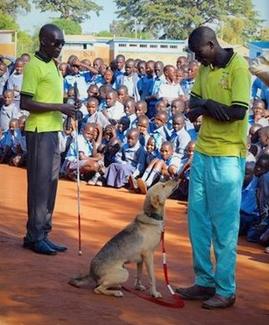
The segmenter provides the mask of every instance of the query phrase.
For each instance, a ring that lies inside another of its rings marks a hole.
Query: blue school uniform
[[[78,150],[79,152],[83,152],[86,156],[91,157],[93,153],[93,144],[89,141],[81,134],[79,134],[77,138],[78,144]],[[77,146],[75,140],[76,139],[73,139],[65,159],[73,162],[77,161]]]
[[[182,129],[176,132],[175,133],[174,129],[169,140],[172,144],[175,152],[179,154],[180,158],[183,158],[185,149],[190,141],[191,141],[191,138],[189,134],[185,129],[184,126]]]

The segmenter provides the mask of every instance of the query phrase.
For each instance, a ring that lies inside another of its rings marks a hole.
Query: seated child
[[[95,123],[101,126],[102,129],[106,127],[106,126],[110,124],[108,120],[104,115],[102,112],[98,111],[98,107],[99,103],[96,97],[89,97],[86,103],[87,113],[84,117],[81,122],[80,131],[81,133],[81,131],[87,123]]]
[[[145,147],[150,136],[149,131],[148,133],[149,125],[149,120],[147,116],[146,115],[142,115],[138,117],[137,122],[137,129],[138,129],[140,134],[139,135],[139,141],[142,146]]]
[[[119,141],[123,144],[127,142],[127,133],[129,128],[130,122],[129,118],[127,116],[123,116],[119,121],[116,126],[116,136]]]
[[[18,122],[17,136],[15,137],[14,142],[12,149],[12,150],[14,154],[10,160],[10,164],[15,166],[17,167],[26,166],[27,151],[26,144],[26,137],[24,129],[25,127],[25,122],[27,118],[28,117],[23,115],[19,117]]]
[[[124,107],[124,111],[126,115],[129,119],[130,120],[130,124],[129,129],[134,128],[138,125],[136,125],[136,121],[137,117],[135,111],[135,101],[133,99],[129,98],[125,101]]]
[[[13,145],[14,147],[15,138],[17,137],[18,133],[17,128],[18,130],[18,119],[12,118],[9,123],[9,129],[4,132],[3,131],[2,146],[2,153],[0,159],[0,163],[9,163],[10,160],[14,154],[12,150]]]
[[[97,153],[94,138],[96,134],[96,125],[92,123],[88,123],[83,130],[83,134],[79,134],[77,139],[78,143],[74,140],[71,144],[68,152],[66,156],[64,166],[65,174],[70,180],[75,180],[77,176],[77,171],[79,168],[80,175],[86,180],[94,173],[99,173],[102,169],[103,165],[98,163],[103,159]]]
[[[178,154],[174,153],[172,144],[168,140],[162,143],[160,150],[160,154],[161,158],[159,159],[153,159],[147,167],[142,177],[137,180],[137,184],[139,189],[142,194],[147,194],[147,188],[151,186],[155,182],[159,180],[161,176],[164,177],[173,177],[177,175],[179,170],[180,160]]]
[[[103,114],[107,117],[110,123],[115,125],[120,119],[121,117],[125,115],[124,111],[124,107],[123,104],[118,101],[118,96],[116,91],[115,90],[111,90],[107,92],[106,97],[106,105],[107,107],[104,111],[103,109]]]
[[[154,118],[154,122],[150,124],[150,133],[151,135],[155,140],[157,148],[160,149],[163,142],[168,140],[167,139],[171,136],[168,133],[166,128],[165,127],[167,120],[167,113],[165,112],[157,112]]]
[[[257,100],[254,100],[252,108],[253,114],[254,115],[250,115],[249,119],[249,123],[252,125],[255,123],[257,123],[263,126],[263,127],[269,125],[269,122],[267,118],[265,118],[266,106],[264,101],[259,99],[255,99]]]
[[[14,102],[14,97],[13,90],[5,90],[3,96],[3,104],[1,108],[0,109],[0,126],[4,131],[8,130],[10,121],[13,118],[17,118],[18,116],[18,111]]]
[[[138,140],[139,136],[139,131],[136,129],[132,129],[128,131],[127,138],[127,143],[124,144],[119,152],[115,155],[115,162],[108,166],[106,173],[106,185],[117,188],[123,187],[128,181],[128,179],[131,174],[135,175],[134,177],[142,172],[145,164],[145,153],[144,149],[140,144]]]
[[[175,152],[179,154],[180,158],[183,158],[185,151],[186,148],[188,144],[191,140],[191,138],[188,132],[186,131],[185,126],[185,119],[183,114],[181,113],[177,113],[173,118],[173,130],[169,140],[172,144]]]

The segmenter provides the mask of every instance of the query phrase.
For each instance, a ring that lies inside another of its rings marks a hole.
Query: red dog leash
[[[166,254],[164,242],[164,230],[161,235],[162,248],[163,264],[163,269],[165,281],[168,289],[173,298],[174,302],[169,302],[165,301],[161,298],[157,298],[149,296],[140,292],[136,290],[125,287],[123,287],[124,290],[128,292],[132,293],[141,298],[145,300],[150,301],[156,304],[164,306],[171,308],[180,308],[184,307],[184,302],[180,297],[180,296],[175,293],[171,286],[169,282],[168,273],[168,269],[166,261]]]

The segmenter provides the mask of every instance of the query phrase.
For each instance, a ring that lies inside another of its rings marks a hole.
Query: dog
[[[78,287],[89,284],[92,278],[96,283],[94,291],[97,294],[111,295],[122,298],[123,294],[120,289],[122,284],[127,281],[129,275],[128,271],[125,267],[126,264],[132,262],[137,263],[137,277],[135,283],[135,289],[141,291],[146,290],[141,281],[143,263],[145,263],[150,282],[150,294],[157,298],[161,297],[161,293],[157,291],[154,270],[153,256],[156,248],[159,245],[164,224],[164,208],[166,199],[172,194],[179,184],[179,180],[169,180],[165,182],[158,182],[148,190],[144,203],[143,211],[137,215],[132,223],[128,224],[125,228],[106,243],[92,260],[90,264],[90,273],[84,276],[71,279],[68,284]]]

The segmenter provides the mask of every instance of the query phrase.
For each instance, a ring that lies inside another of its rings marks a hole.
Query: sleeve
[[[134,177],[138,176],[140,174],[144,171],[146,159],[146,153],[144,148],[142,147],[141,146],[137,153],[137,164],[136,169],[133,174]]]
[[[36,94],[38,85],[42,77],[39,67],[37,65],[33,64],[32,65],[30,61],[25,67],[23,75],[23,80],[22,85],[21,94],[30,96],[34,96]]]

